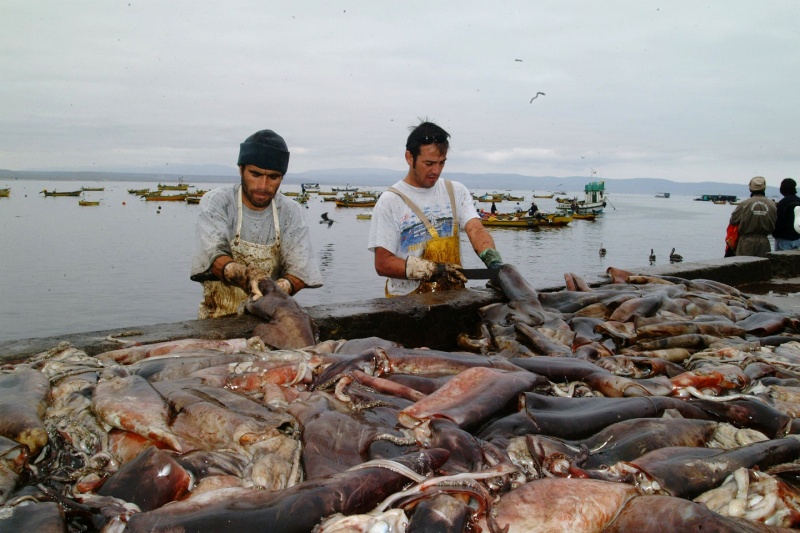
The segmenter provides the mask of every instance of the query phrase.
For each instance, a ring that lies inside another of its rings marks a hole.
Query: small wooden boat
[[[337,207],[374,207],[376,204],[376,200],[372,199],[345,198],[344,198],[342,199],[336,199],[335,202]]]
[[[724,205],[728,203],[728,201],[723,199],[718,199],[720,200],[712,200],[712,203],[719,205]]]
[[[51,197],[66,196],[71,196],[73,197],[81,195],[83,191],[79,190],[75,191],[64,192],[50,191],[46,190],[41,191],[46,197],[53,196]]]
[[[327,196],[336,196],[338,193],[335,191],[318,191],[317,193],[318,195]]]
[[[320,191],[320,187],[319,183],[302,183],[301,185],[301,189],[305,192],[318,192]]]
[[[574,213],[571,215],[573,219],[588,220],[594,221],[597,217],[597,214],[591,213]]]
[[[668,192],[664,192],[662,193],[658,193],[654,196],[657,198],[670,198],[670,193]]]
[[[488,227],[532,228],[541,227],[563,227],[569,224],[572,220],[572,216],[566,216],[552,213],[544,214],[540,216],[515,216],[512,214],[503,214],[485,217],[481,219],[482,225]]]
[[[301,204],[306,205],[309,199],[309,195],[305,193],[295,197],[294,200]]]
[[[185,201],[188,195],[186,194],[179,194],[165,195],[146,195],[145,198],[146,201]]]
[[[335,193],[344,192],[353,192],[353,193],[358,191],[358,187],[350,187],[349,184],[345,187],[332,187],[332,191],[337,192]]]
[[[356,218],[359,220],[371,220],[372,216],[372,212],[369,212],[365,213],[360,213],[356,214]]]
[[[83,187],[82,186],[81,191],[103,191],[106,189],[103,187]]]
[[[131,194],[138,195],[142,195],[146,194],[150,192],[150,188],[145,188],[143,189],[128,189],[127,192]]]
[[[554,194],[534,194],[533,197],[535,198],[550,199],[554,197]]]
[[[187,195],[185,199],[186,203],[189,204],[199,204],[201,200],[201,196],[195,196]]]
[[[10,197],[10,188],[3,188],[1,189],[0,190],[0,197]]]
[[[155,190],[157,191],[152,191],[146,192],[140,195],[143,199],[144,198],[155,196],[161,196],[163,192],[162,190]]]
[[[291,191],[284,191],[286,192],[281,192],[285,195],[283,196],[296,197],[300,195],[300,193],[299,192]]]
[[[519,202],[524,201],[524,196],[520,196],[518,197],[509,195],[505,195],[505,200]]]
[[[195,190],[197,191],[187,193],[188,198],[189,197],[202,197],[206,192],[207,194],[208,190]]]
[[[181,178],[177,184],[164,184],[158,183],[158,190],[175,191],[186,191],[191,185],[184,183]]]
[[[82,206],[99,206],[100,202],[99,201],[95,201],[79,200],[79,205]]]

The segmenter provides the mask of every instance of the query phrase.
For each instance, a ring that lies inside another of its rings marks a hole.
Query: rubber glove
[[[488,248],[480,253],[479,257],[484,263],[488,268],[499,268],[503,263],[502,257],[498,251],[492,248]]]
[[[464,283],[468,280],[461,271],[459,266],[451,263],[438,263],[428,260],[412,256],[409,256],[406,260],[406,264],[405,271],[407,279],[412,280],[429,281],[444,276],[456,279]]]
[[[230,262],[225,265],[222,272],[224,281],[237,286],[252,295],[252,301],[258,300],[262,295],[258,285],[261,280],[269,277],[266,273],[252,266],[246,266],[236,262]]]
[[[292,293],[292,285],[290,281],[289,283],[289,280],[285,278],[279,278],[276,282],[276,283],[280,289],[281,288],[286,294],[291,295]]]

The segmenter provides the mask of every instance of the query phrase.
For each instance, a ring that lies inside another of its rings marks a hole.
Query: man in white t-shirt
[[[381,195],[373,211],[368,246],[375,255],[375,269],[379,275],[387,277],[386,296],[395,296],[418,292],[430,292],[462,287],[466,280],[461,270],[459,230],[465,231],[474,250],[488,267],[495,268],[503,264],[490,233],[484,228],[472,203],[472,195],[462,183],[440,179],[449,147],[449,134],[436,124],[425,121],[414,128],[407,139],[405,157],[409,167],[406,177]]]

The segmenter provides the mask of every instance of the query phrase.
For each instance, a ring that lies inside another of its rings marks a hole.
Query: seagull
[[[669,259],[670,257],[670,262],[680,262],[684,259],[683,258],[680,254],[676,254],[675,252],[675,248],[673,248],[670,254]]]
[[[654,253],[653,249],[651,249],[649,260],[651,265],[656,262],[656,256]]]
[[[328,216],[327,212],[321,214],[321,220],[318,222],[321,224],[328,224],[328,228],[329,227],[336,221],[328,218]]]
[[[604,256],[606,255],[606,251],[601,242],[601,246],[599,250],[599,254],[600,256]]]
[[[531,103],[540,95],[545,95],[545,93],[541,92],[537,92],[535,96],[532,99],[531,97],[530,103]]]

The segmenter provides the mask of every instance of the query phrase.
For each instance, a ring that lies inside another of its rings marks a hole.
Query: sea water
[[[195,319],[202,292],[202,285],[188,280],[198,206],[182,202],[149,202],[128,193],[128,189],[156,188],[156,182],[92,182],[0,180],[0,187],[11,187],[11,197],[0,199],[0,341],[120,328],[129,328]],[[566,271],[593,279],[603,274],[608,267],[634,268],[648,265],[652,248],[658,266],[668,264],[672,248],[688,262],[722,258],[725,230],[734,206],[698,201],[688,195],[659,198],[649,195],[616,194],[610,189],[606,210],[595,221],[573,220],[567,227],[538,229],[488,228],[505,262],[513,264],[535,288],[562,286]],[[339,208],[314,193],[303,210],[323,275],[324,287],[300,291],[296,298],[302,306],[353,301],[383,297],[384,280],[375,274],[373,254],[366,249],[370,221],[357,219],[356,214],[370,212],[371,208]],[[81,198],[101,201],[99,206],[79,206],[77,197],[44,197],[41,190],[76,190],[82,187],[102,187],[106,190],[85,192]],[[463,235],[462,258],[465,268],[483,267]],[[525,198],[520,204],[526,211],[532,199],[532,190],[497,191]],[[540,211],[555,211],[555,199],[536,198]],[[517,202],[497,202],[499,212],[512,212]],[[286,182],[281,191],[300,191],[299,183]],[[222,185],[198,182],[197,188],[207,189]],[[477,196],[495,189],[478,189],[471,191]],[[323,212],[335,223],[320,223]],[[475,202],[476,207],[488,210],[491,204]],[[582,197],[582,191],[568,191],[568,195]],[[608,251],[604,257],[598,253],[601,245]],[[484,281],[471,281],[469,286],[481,286]],[[360,187],[380,192],[384,188]]]

